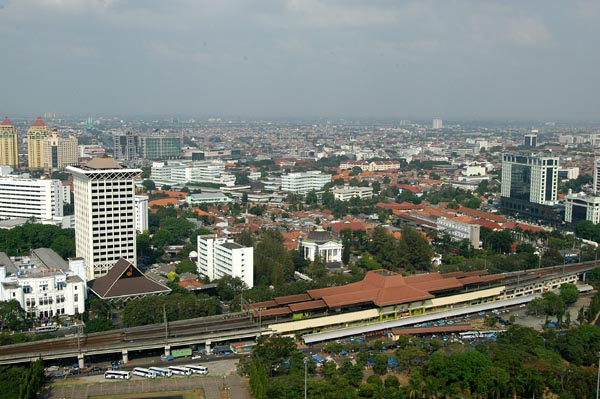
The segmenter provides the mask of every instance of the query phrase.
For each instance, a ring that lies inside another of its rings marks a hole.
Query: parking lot
[[[93,373],[84,373],[67,378],[55,378],[50,387],[41,397],[45,399],[79,399],[102,395],[119,395],[123,394],[132,395],[151,392],[182,391],[203,391],[205,399],[222,399],[221,392],[224,387],[230,394],[232,398],[250,399],[247,382],[236,374],[237,359],[221,359],[204,363],[209,367],[209,376],[193,375],[189,377],[177,376],[166,378],[147,379],[142,377],[132,376],[131,380],[105,380],[103,372]],[[122,369],[129,371],[136,366],[164,365],[159,360],[154,362],[147,361],[142,364],[127,364]]]

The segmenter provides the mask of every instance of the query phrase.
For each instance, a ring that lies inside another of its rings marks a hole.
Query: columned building
[[[136,265],[136,215],[135,178],[142,173],[140,169],[125,169],[110,157],[92,158],[85,166],[78,167],[70,166],[66,170],[73,174],[74,192],[76,251],[77,256],[84,258],[87,270],[87,279],[91,280],[106,274],[121,257]]]
[[[18,134],[17,130],[6,116],[0,125],[0,166],[10,166],[14,168],[18,168]]]
[[[325,263],[336,262],[341,262],[342,258],[343,246],[340,240],[334,236],[331,232],[322,230],[310,231],[307,238],[299,241],[299,251],[306,260],[314,261],[317,257]]]
[[[28,156],[28,165],[29,169],[44,169],[45,147],[47,137],[51,134],[50,130],[41,117],[37,117],[35,121],[28,131],[27,134]]]

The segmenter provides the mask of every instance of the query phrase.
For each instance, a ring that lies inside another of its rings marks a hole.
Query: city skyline
[[[600,56],[594,50],[600,28],[594,23],[600,15],[600,4],[590,1],[556,2],[550,5],[540,2],[401,2],[378,1],[370,3],[331,1],[194,2],[182,0],[176,2],[100,0],[0,0],[0,46],[5,62],[0,66],[5,94],[0,109],[4,115],[39,115],[50,111],[58,114],[181,115],[293,118],[332,117],[468,120],[519,120],[596,121],[600,100],[594,95],[599,84],[594,68]]]

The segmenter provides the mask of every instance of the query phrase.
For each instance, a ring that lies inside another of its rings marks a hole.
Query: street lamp
[[[304,399],[307,399],[307,367],[309,360],[309,358],[304,356],[303,361],[305,367],[304,390]]]

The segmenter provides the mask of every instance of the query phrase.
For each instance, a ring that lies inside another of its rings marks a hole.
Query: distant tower
[[[538,131],[539,130],[532,130],[531,133],[524,136],[524,146],[527,147],[537,147]]]
[[[443,127],[443,123],[442,119],[434,119],[432,125],[433,129],[442,129]]]
[[[93,128],[93,121],[92,117],[88,117],[86,121],[86,127],[89,131],[90,130]]]
[[[10,166],[14,168],[18,168],[18,136],[17,129],[14,127],[9,119],[6,116],[0,125],[0,166]]]
[[[28,131],[27,133],[28,155],[28,165],[29,169],[44,169],[45,142],[46,138],[51,134],[50,130],[41,117],[37,117],[35,121]]]
[[[110,157],[91,159],[85,166],[80,167],[68,166],[67,171],[73,174],[74,191],[75,229],[76,255],[85,259],[86,271],[88,281],[105,275],[121,257],[136,265],[136,212],[135,179],[142,171],[138,169],[125,169]]]

